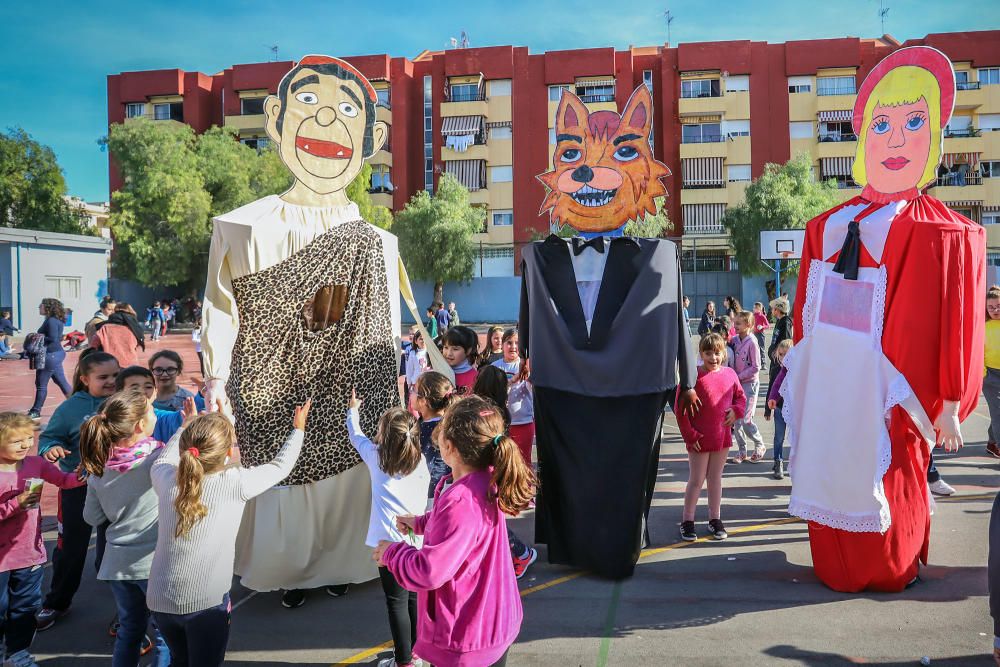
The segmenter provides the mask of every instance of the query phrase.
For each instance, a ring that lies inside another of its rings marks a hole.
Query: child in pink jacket
[[[515,442],[505,434],[504,420],[493,403],[475,395],[460,400],[449,407],[434,434],[443,459],[452,467],[451,486],[442,491],[448,475],[437,486],[433,510],[424,516],[397,516],[399,532],[423,536],[423,547],[419,550],[403,542],[380,541],[372,557],[382,566],[387,567],[401,586],[418,593],[418,631],[413,652],[437,667],[481,667],[506,664],[507,652],[519,633],[522,609],[509,549],[504,514],[516,515],[527,508],[534,495],[535,477],[526,465]]]

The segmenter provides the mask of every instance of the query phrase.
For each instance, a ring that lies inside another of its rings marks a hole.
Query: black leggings
[[[416,593],[408,591],[399,585],[390,571],[385,567],[379,567],[379,576],[385,596],[391,634],[393,639],[395,662],[400,665],[412,663],[412,649],[416,640],[417,622],[417,600]]]
[[[49,592],[43,604],[44,607],[60,611],[68,609],[80,584],[84,568],[92,532],[92,527],[83,520],[83,511],[87,490],[86,485],[70,489],[59,490],[59,499],[60,530],[56,548],[52,554],[53,572]]]

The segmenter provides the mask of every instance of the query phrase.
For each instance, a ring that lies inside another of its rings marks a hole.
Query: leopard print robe
[[[388,408],[399,404],[397,385],[397,364],[382,241],[376,230],[362,220],[344,223],[322,234],[297,253],[269,268],[232,280],[239,321],[227,391],[233,406],[241,460],[247,467],[271,462],[291,431],[294,407],[312,397],[304,447],[297,463],[284,485],[306,484],[332,477],[356,465],[362,461],[349,441],[345,423],[346,408],[353,386],[361,400],[361,425],[366,433],[374,434],[379,416]],[[320,287],[344,284],[349,292],[342,318],[320,331],[311,331],[303,311]]]

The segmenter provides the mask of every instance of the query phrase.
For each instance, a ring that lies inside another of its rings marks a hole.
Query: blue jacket
[[[50,449],[57,446],[68,450],[68,455],[57,462],[62,472],[73,472],[80,464],[79,440],[81,427],[85,420],[95,414],[107,397],[95,397],[85,391],[79,391],[73,394],[57,407],[39,439],[38,454],[42,455]]]
[[[63,352],[62,339],[65,324],[62,321],[52,316],[48,316],[36,332],[43,334],[45,338],[46,348],[46,353]]]
[[[180,411],[173,411],[153,409],[157,419],[152,436],[157,440],[164,443],[168,442],[180,427],[184,418]]]

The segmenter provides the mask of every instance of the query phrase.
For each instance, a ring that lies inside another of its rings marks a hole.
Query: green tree
[[[745,193],[745,201],[736,207],[727,209],[722,219],[722,224],[729,234],[740,268],[744,275],[767,275],[769,270],[760,260],[760,247],[759,238],[761,230],[802,229],[810,219],[836,205],[841,200],[835,181],[817,182],[814,177],[811,157],[806,154],[799,154],[783,165],[767,164],[763,175],[748,186]]]
[[[655,199],[656,213],[651,215],[648,214],[639,220],[631,220],[626,223],[624,230],[625,235],[634,237],[657,238],[661,237],[664,231],[673,230],[673,225],[664,206],[665,201],[665,197],[659,197]]]
[[[443,303],[443,285],[445,281],[467,281],[473,276],[474,258],[473,235],[482,231],[486,218],[485,208],[469,204],[469,191],[448,173],[440,177],[436,193],[432,196],[423,190],[414,195],[403,210],[396,215],[394,230],[399,240],[400,253],[413,277],[418,279],[435,281],[434,300]]]
[[[116,241],[114,265],[116,275],[133,279],[147,286],[182,285],[195,289],[204,282],[213,217],[244,205],[262,197],[283,192],[292,184],[292,177],[274,149],[258,151],[239,142],[233,129],[214,127],[200,135],[182,123],[135,119],[113,126],[104,140],[123,179],[123,187],[112,195],[113,209],[109,223]],[[384,228],[391,226],[392,216],[388,209],[374,205],[367,191],[371,168],[367,167],[348,188],[348,195],[356,202],[367,220]]]
[[[14,128],[0,134],[0,226],[74,234],[90,233],[82,216],[71,208],[64,198],[67,192],[64,175],[51,148],[37,142],[21,128]]]

